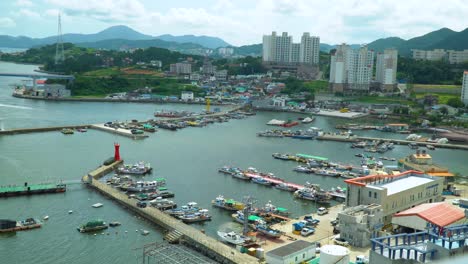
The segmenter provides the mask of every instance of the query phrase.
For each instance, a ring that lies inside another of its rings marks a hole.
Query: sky
[[[406,39],[422,35],[441,28],[447,27],[458,32],[468,27],[468,0],[295,0],[120,0],[0,0],[0,35],[40,37],[57,35],[57,13],[62,13],[62,33],[95,33],[114,25],[126,25],[142,33],[155,36],[164,34],[181,35],[189,34],[214,36],[219,37],[236,46],[261,43],[262,35],[269,34],[273,31],[282,32],[289,32],[295,42],[299,42],[302,33],[307,32],[320,37],[321,43],[336,44],[341,43],[364,44],[380,38],[396,36]]]

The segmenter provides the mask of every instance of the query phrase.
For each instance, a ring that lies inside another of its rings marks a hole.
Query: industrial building
[[[266,262],[269,264],[288,264],[295,263],[293,264],[302,263],[311,259],[315,257],[315,251],[316,247],[315,243],[311,243],[306,241],[300,240],[296,241],[270,251],[266,253]]]
[[[422,204],[398,213],[393,216],[392,220],[392,224],[397,225],[403,228],[408,228],[419,231],[426,230],[430,226],[440,228],[456,225],[465,220],[465,212],[459,208],[444,202],[440,202],[438,203],[434,203]]]
[[[370,238],[376,236],[383,226],[383,213],[382,206],[377,204],[371,204],[369,205],[363,205],[347,208],[341,212],[339,212],[337,217],[339,222],[338,227],[340,231],[340,237],[348,241],[350,245],[358,247],[365,247],[370,245]]]
[[[346,207],[352,207],[360,205],[378,204],[382,206],[383,222],[384,225],[390,224],[392,215],[417,205],[424,203],[429,203],[442,201],[443,179],[438,177],[430,176],[418,171],[407,171],[402,173],[394,175],[373,175],[344,180],[347,184],[347,188]]]

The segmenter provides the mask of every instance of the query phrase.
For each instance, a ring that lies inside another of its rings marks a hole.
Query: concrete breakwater
[[[140,208],[136,206],[137,200],[128,198],[128,196],[106,184],[99,181],[99,179],[120,165],[123,161],[117,161],[107,166],[102,166],[82,177],[82,181],[90,187],[111,199],[127,209],[128,209],[161,227],[169,231],[176,230],[182,234],[182,239],[184,243],[211,257],[219,263],[258,263],[257,259],[246,254],[243,254],[194,228],[172,217],[153,207]]]
[[[87,128],[91,126],[89,125],[74,125],[70,126],[58,126],[50,127],[30,128],[24,128],[5,130],[0,130],[0,135],[12,135],[16,134],[35,133],[41,132],[58,131],[64,129],[72,129]]]

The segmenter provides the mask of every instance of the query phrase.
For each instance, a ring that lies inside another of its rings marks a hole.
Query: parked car
[[[301,235],[305,237],[306,237],[313,234],[315,231],[315,229],[313,228],[308,228],[306,227],[301,230]]]
[[[454,199],[453,201],[452,199],[452,204],[455,205],[459,205],[460,203],[460,199]]]
[[[315,219],[311,216],[304,216],[304,222],[305,220],[308,224],[309,225],[315,226],[319,224],[318,223],[321,221],[317,219]]]
[[[336,244],[342,246],[348,247],[349,245],[349,241],[348,243],[345,239],[341,238],[339,235],[337,236],[333,239],[334,244]]]
[[[147,203],[146,202],[138,201],[136,205],[138,206],[136,207],[142,208],[146,208],[147,207]]]
[[[328,210],[326,208],[322,207],[320,207],[319,209],[318,207],[317,214],[319,215],[323,215],[328,214]]]
[[[338,223],[338,219],[334,219],[336,220],[332,220],[330,223],[332,226],[336,226]]]

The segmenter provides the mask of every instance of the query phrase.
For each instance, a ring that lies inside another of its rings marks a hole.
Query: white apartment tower
[[[465,106],[468,106],[468,71],[466,70],[465,70],[463,75],[462,86],[461,99]]]
[[[330,80],[330,84],[333,92],[358,91],[369,91],[370,82],[372,77],[374,52],[365,46],[358,49],[352,49],[349,45],[343,44],[337,47],[335,54],[331,56]]]
[[[288,63],[318,64],[319,60],[319,37],[310,36],[310,33],[304,33],[301,39],[301,43],[293,43],[292,36],[288,36],[288,32],[283,32],[280,37],[276,32],[272,32],[272,34],[263,36],[263,62]]]
[[[395,88],[396,82],[397,65],[398,55],[398,51],[395,49],[385,49],[383,53],[377,53],[376,74],[376,80],[379,84],[382,91],[391,91]]]

